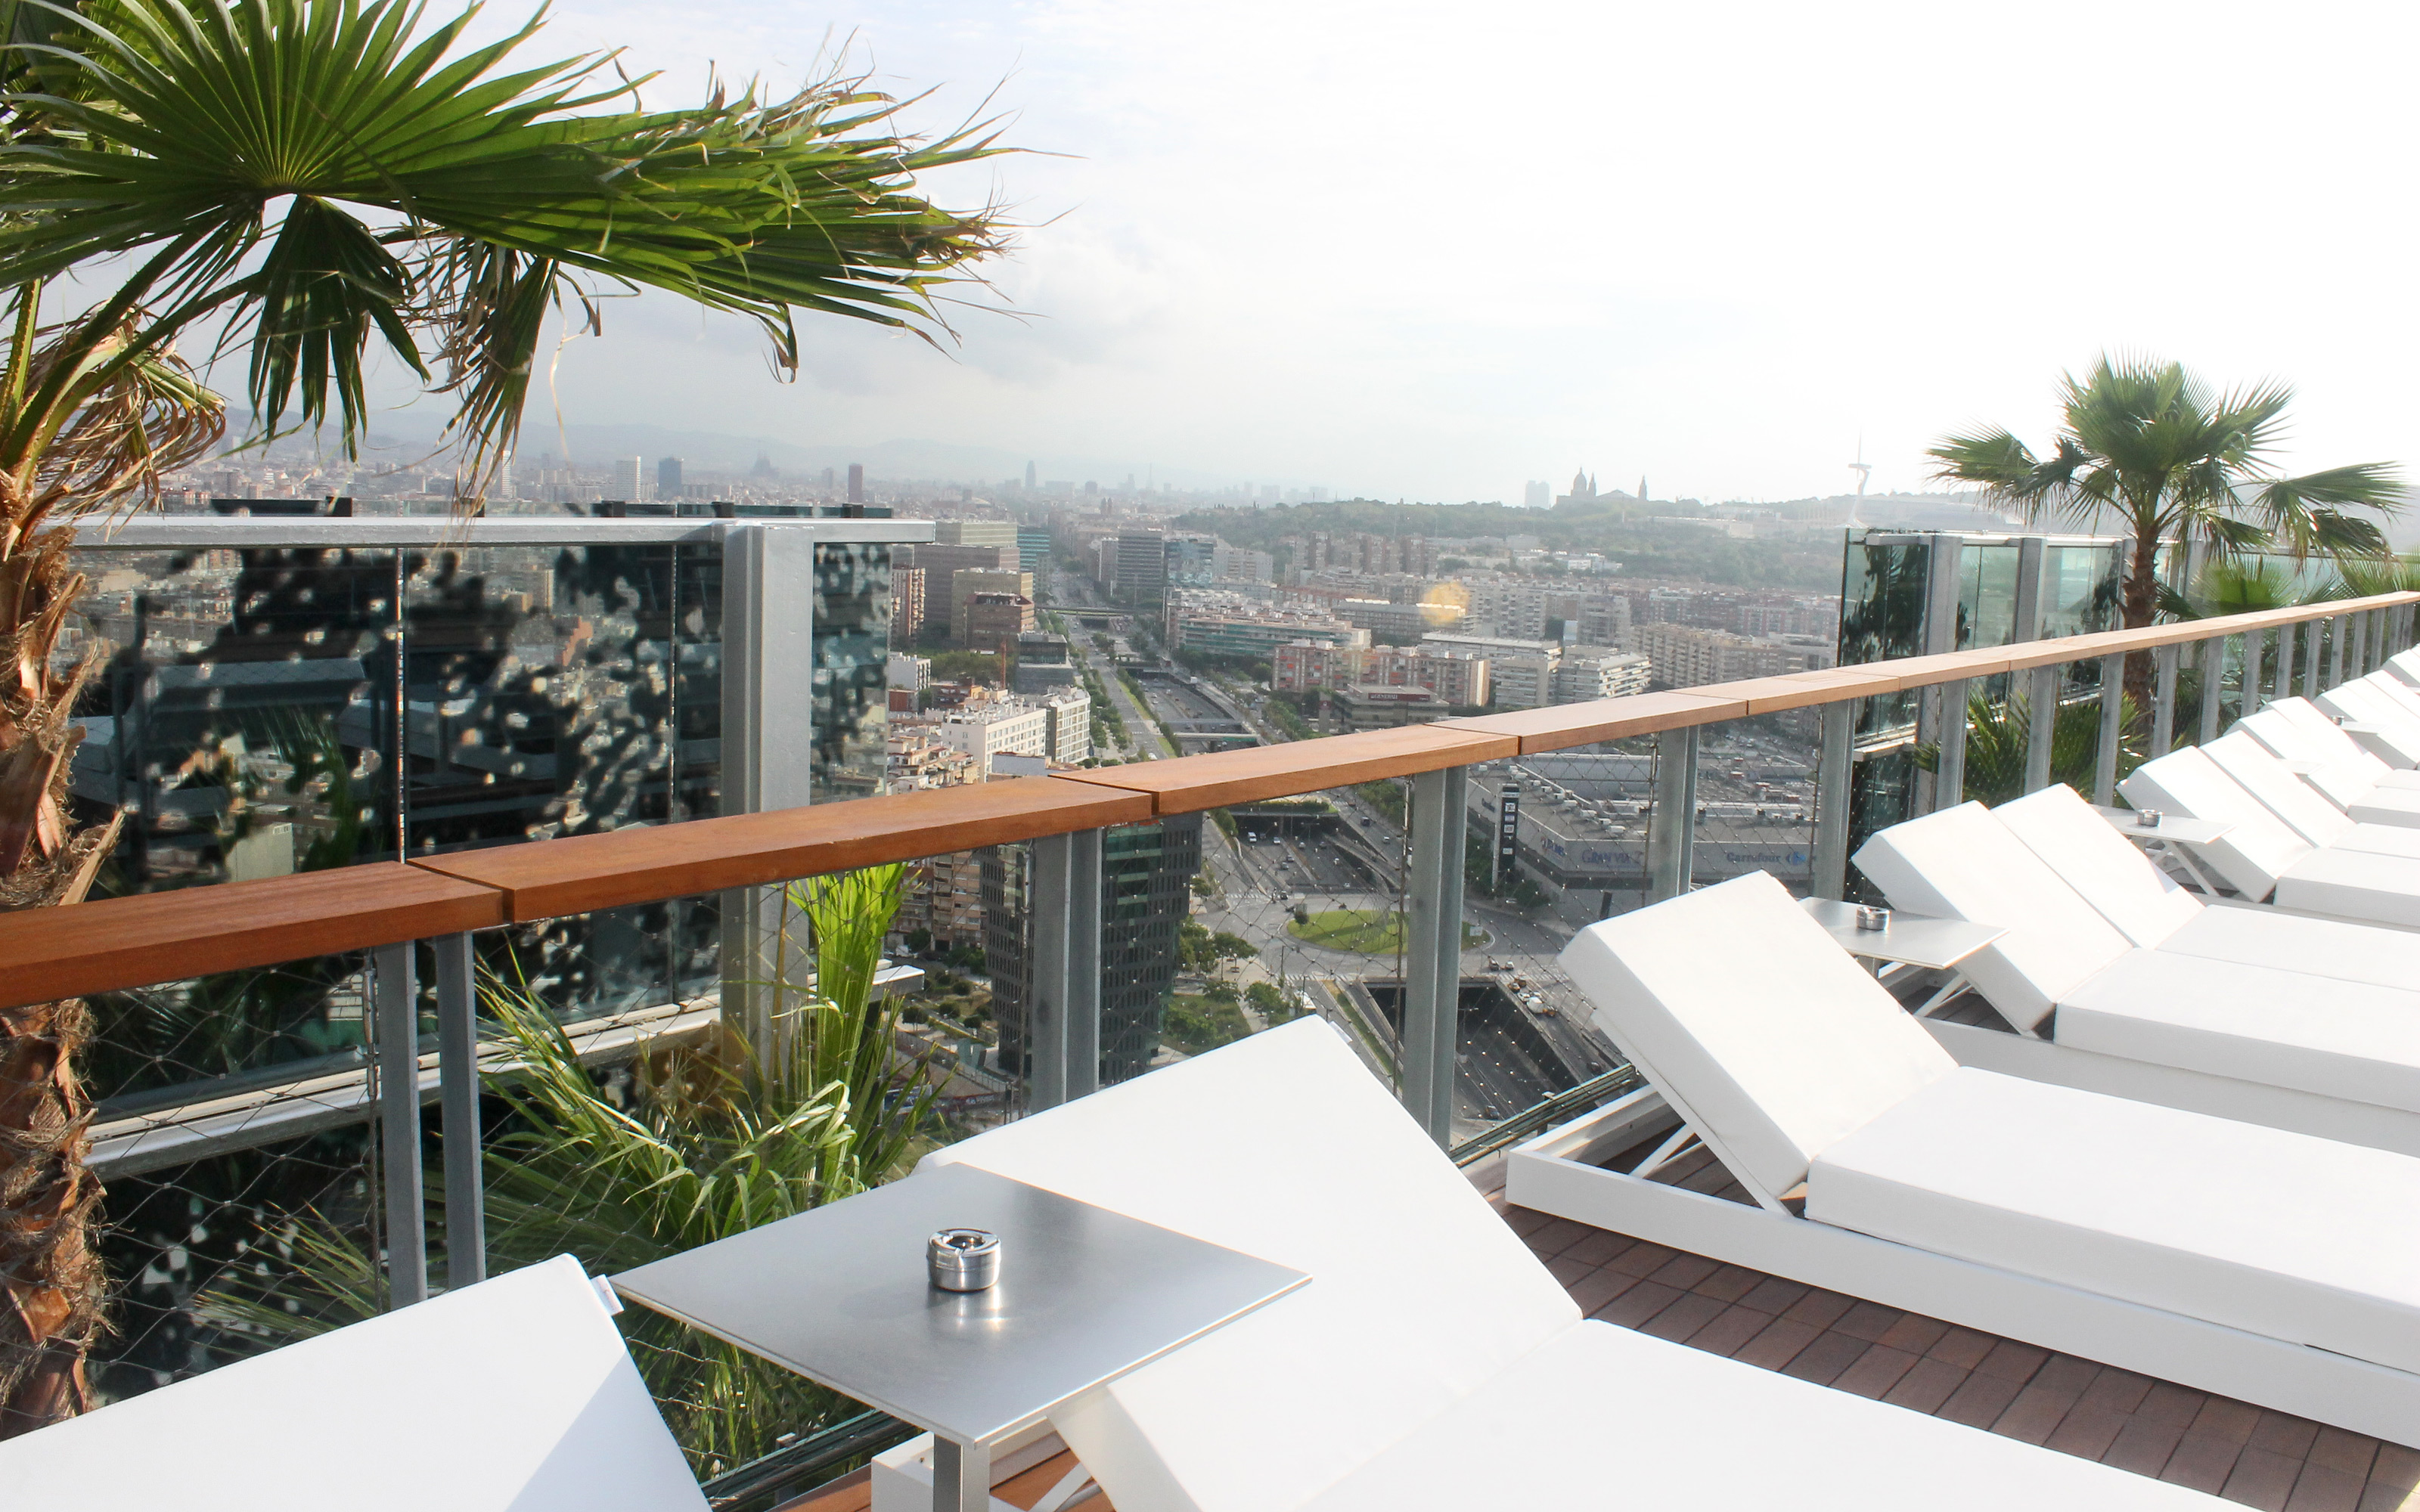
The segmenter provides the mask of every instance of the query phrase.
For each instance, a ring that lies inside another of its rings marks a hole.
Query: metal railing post
[[[1412,779],[1411,849],[1405,899],[1406,934],[1404,1030],[1400,1094],[1407,1110],[1442,1148],[1450,1146],[1458,1032],[1468,768],[1457,766],[1419,774]]]
[[[2304,625],[2304,663],[2302,694],[2305,699],[2316,697],[2319,690],[2319,674],[2321,656],[2321,641],[2325,635],[2327,621],[2315,619]]]
[[[1853,697],[1823,705],[1816,795],[1817,816],[1809,888],[1814,896],[1837,901],[1844,898],[1854,762],[1854,730],[1860,701]]]
[[[418,1070],[418,1022],[412,942],[378,947],[373,953],[375,1021],[374,1072],[388,1275],[387,1308],[393,1311],[426,1300],[427,1293],[427,1241]]]
[[[1962,679],[1942,686],[1943,717],[1940,728],[1936,779],[1932,808],[1936,810],[1958,807],[1963,800],[1963,771],[1968,728],[1967,711],[1970,681]]]
[[[721,683],[721,811],[727,815],[806,806],[811,800],[814,570],[814,530],[798,525],[746,524],[726,528],[723,536],[723,670]],[[787,893],[777,886],[726,891],[721,907],[722,1017],[763,1058],[777,1056],[783,984],[797,976],[783,952],[803,953],[804,938],[785,942]]]
[[[2333,687],[2343,684],[2346,660],[2346,639],[2354,616],[2335,616],[2329,622],[2329,655],[2325,687]],[[2314,687],[2310,692],[2314,698],[2319,689]]]
[[[2180,646],[2173,643],[2157,648],[2154,656],[2154,699],[2149,755],[2153,759],[2166,754],[2172,749],[2175,708],[2180,678]]]
[[[2046,539],[2038,533],[2019,536],[2017,570],[2013,591],[2014,611],[2010,639],[2011,642],[2027,642],[2040,639],[2043,578],[2046,551]]]
[[[1030,912],[1032,994],[1026,1007],[1026,1038],[1032,1064],[1026,1089],[1026,1108],[1037,1113],[1098,1090],[1100,1065],[1100,945],[1103,922],[1102,831],[1094,829],[1046,837],[1032,841]]]
[[[2350,640],[2349,665],[2351,677],[2356,678],[2366,674],[2366,667],[2369,625],[2374,611],[2365,611],[2349,617]],[[2337,679],[2339,685],[2347,679],[2340,675]]]
[[[1658,733],[1655,782],[1648,836],[1649,903],[1660,902],[1683,895],[1690,889],[1696,807],[1699,729],[1693,726]]]
[[[2223,636],[2208,637],[2199,642],[2202,655],[2202,685],[2197,716],[2197,743],[2205,744],[2216,738],[2219,727],[2220,706],[2226,659],[2226,638]]]
[[[2123,723],[2123,687],[2127,658],[2123,654],[2101,658],[2100,725],[2096,746],[2095,803],[2107,808],[2115,803],[2117,771]]]
[[[483,1160],[476,1035],[475,966],[470,933],[457,933],[434,939],[444,1183],[446,1277],[449,1290],[486,1279]]]
[[[2274,651],[2269,681],[2269,695],[2261,701],[2261,705],[2291,696],[2293,672],[2292,664],[2295,638],[2295,625],[2287,625],[2276,627]],[[2256,712],[2248,705],[2244,713]]]
[[[2028,702],[2028,733],[2024,792],[2030,793],[2048,786],[2051,780],[2053,746],[2063,669],[2055,663],[2033,669]]]

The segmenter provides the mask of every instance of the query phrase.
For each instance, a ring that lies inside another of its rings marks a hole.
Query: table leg
[[[935,1512],[990,1512],[990,1453],[987,1444],[962,1444],[937,1433],[934,1441]]]

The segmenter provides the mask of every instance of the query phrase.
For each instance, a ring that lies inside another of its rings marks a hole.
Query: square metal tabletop
[[[1856,925],[1857,904],[1811,897],[1801,901],[1806,911],[1851,954],[1861,958],[1946,970],[2009,933],[2007,927],[1890,911],[1888,924],[1881,930],[1862,930]]]
[[[2209,845],[2226,838],[2238,826],[2231,822],[2207,820],[2171,812],[2163,812],[2156,826],[2145,826],[2137,810],[2096,806],[2096,812],[2127,838],[2142,843],[2167,841],[2189,846]]]
[[[948,1165],[613,1277],[617,1293],[893,1415],[965,1443],[985,1443],[1034,1423],[1069,1397],[1120,1376],[1307,1283],[1304,1273],[971,1167]],[[1001,1239],[1001,1278],[985,1291],[954,1295],[930,1286],[924,1246],[934,1231],[956,1226],[989,1229]]]

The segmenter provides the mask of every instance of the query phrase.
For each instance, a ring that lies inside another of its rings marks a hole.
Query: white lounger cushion
[[[2176,954],[2164,950],[2133,952],[2064,998],[2056,1018],[2055,1040],[2064,1046],[2420,1113],[2420,992],[2221,959]]]
[[[2308,844],[2322,848],[2335,843],[2350,832],[2356,822],[2312,789],[2248,734],[2238,732],[2219,737],[2198,748],[2225,773],[2273,812]]]
[[[1978,802],[1970,802],[1879,831],[1854,857],[1860,871],[1883,889],[1893,904],[1915,914],[1962,918],[2006,927],[2009,933],[1961,962],[1961,968],[2010,1024],[2028,1029],[2040,1024],[2065,995],[2129,951],[2131,941]]]
[[[1399,1512],[1415,1507],[1466,1508],[1482,1512],[2044,1512],[2048,1509],[2171,1509],[2211,1512],[2226,1504],[2196,1491],[1899,1409],[1765,1370],[1744,1370],[1716,1354],[1591,1322],[1559,1336],[1511,1375],[1475,1396],[1319,1499],[1309,1512]]]
[[[2392,987],[2420,989],[2420,935],[2373,925],[2266,910],[2207,907],[2186,891],[2067,786],[2056,785],[1996,807],[1991,813],[2138,947]]]
[[[2194,922],[2206,910],[2200,901],[2175,881],[2069,786],[2058,783],[1990,810],[1991,815],[2136,947],[2156,947]]]
[[[2420,1159],[1962,1068],[1822,1154],[1808,1178],[1807,1217],[1891,1241],[2406,1370],[2420,1364]]]
[[[929,1163],[970,1165],[1311,1273],[1309,1285],[1054,1413],[1052,1422],[1123,1512],[1276,1512],[1296,1506],[1579,1319],[1577,1306],[1324,1020],[1308,1017],[937,1151]]]
[[[706,1512],[706,1502],[634,1366],[597,1289],[567,1255],[206,1373],[0,1443],[0,1502],[12,1508],[73,1507],[83,1512],[307,1512],[336,1504],[353,1512]]]
[[[2134,807],[2165,810],[2234,825],[2228,835],[2196,849],[2228,884],[2255,902],[2271,896],[2282,907],[2404,926],[2420,926],[2420,833],[2374,825],[2350,825],[2338,844],[2317,850],[2223,771],[2201,748],[2186,748],[2142,765],[2120,783],[2120,790]]]
[[[2315,701],[2325,713],[2348,718],[2366,728],[2346,733],[2390,764],[2407,767],[2420,766],[2420,720],[2412,720],[2400,707],[2376,689],[2356,681],[2319,694]]]
[[[2420,929],[2420,871],[2411,857],[2339,848],[2313,852],[2291,865],[2276,886],[2273,901],[2282,908]]]
[[[2306,699],[2295,698],[2273,702],[2238,720],[2237,727],[2251,733],[2284,761],[2320,764],[2347,777],[2359,777],[2377,786],[2397,779],[2397,769],[2355,742]],[[2402,781],[2420,781],[2420,774],[2406,774]]]
[[[2255,902],[2268,896],[2285,872],[2312,847],[2223,771],[2200,747],[2187,747],[2143,764],[2119,782],[2119,790],[2134,809],[2156,809],[2233,825],[2229,833],[2197,850],[2228,884]]]
[[[1736,1177],[1776,1198],[1797,1186],[1814,1154],[1955,1068],[1947,1053],[1811,920],[1770,874],[1751,872],[1647,909],[1598,922],[1578,933],[1559,957],[1565,971],[1594,1005],[1597,1023],[1692,1124]]]

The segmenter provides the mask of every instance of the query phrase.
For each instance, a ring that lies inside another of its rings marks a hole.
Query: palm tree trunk
[[[90,1405],[84,1358],[101,1323],[102,1273],[92,1241],[101,1187],[85,1166],[91,1103],[75,1072],[89,1019],[80,999],[0,1010],[0,1440],[74,1415]],[[71,750],[82,733],[69,719],[88,663],[61,671],[55,664],[56,645],[83,580],[66,565],[71,532],[58,531],[27,540],[12,527],[0,530],[0,912],[80,903],[116,840],[118,820],[75,831],[66,806]]]
[[[2130,629],[2150,625],[2155,621],[2157,610],[2157,554],[2159,543],[2156,527],[2145,527],[2133,544],[2132,560],[2121,589],[2122,627]],[[2124,673],[2124,695],[2147,715],[2152,707],[2153,654],[2139,651],[2127,656]]]

